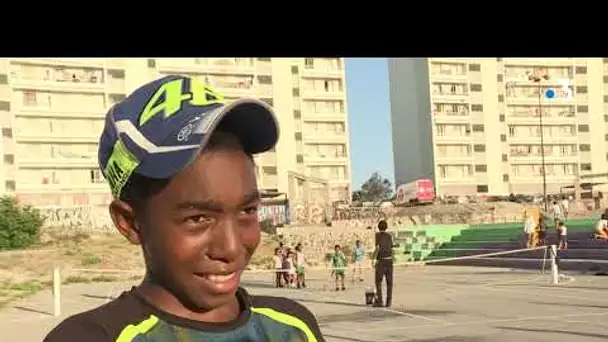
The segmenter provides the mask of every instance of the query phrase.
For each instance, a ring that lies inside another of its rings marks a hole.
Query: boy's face
[[[141,240],[148,269],[156,283],[171,291],[185,306],[209,310],[233,303],[241,274],[260,242],[260,227],[257,214],[259,199],[253,163],[244,152],[236,150],[217,150],[203,153],[192,165],[172,179],[164,189],[150,200],[142,230]]]

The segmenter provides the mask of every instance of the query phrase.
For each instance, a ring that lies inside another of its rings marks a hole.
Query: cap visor
[[[183,115],[191,120],[186,121],[182,127],[171,134],[163,145],[168,146],[193,146],[191,148],[156,154],[149,154],[139,165],[135,172],[147,177],[160,179],[169,178],[187,167],[197,156],[206,145],[213,133],[219,128],[224,131],[233,133],[239,138],[246,152],[252,154],[266,152],[275,146],[279,137],[279,127],[274,112],[268,105],[261,101],[253,99],[241,99],[224,106],[218,107],[202,112],[200,108],[191,108],[194,112],[190,115]]]

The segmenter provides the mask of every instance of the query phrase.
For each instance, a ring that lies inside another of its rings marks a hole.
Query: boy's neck
[[[137,292],[147,301],[158,309],[166,312],[172,315],[191,320],[207,323],[222,323],[231,321],[237,319],[242,310],[241,305],[236,295],[234,296],[234,300],[226,305],[210,310],[206,310],[202,309],[196,310],[191,309],[183,303],[169,290],[164,286],[158,284],[152,281],[146,276],[143,282],[137,287]]]

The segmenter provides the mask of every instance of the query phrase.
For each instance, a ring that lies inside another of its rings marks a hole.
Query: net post
[[[558,284],[559,282],[559,270],[557,260],[557,246],[555,245],[551,245],[551,254],[550,252],[551,258],[551,275],[552,283],[554,284]]]
[[[61,284],[60,269],[58,266],[55,266],[53,270],[53,315],[56,317],[60,316],[61,312],[61,297],[60,288]]]

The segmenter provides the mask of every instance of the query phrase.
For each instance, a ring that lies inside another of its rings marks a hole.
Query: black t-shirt
[[[375,243],[378,250],[376,260],[386,260],[391,259],[393,255],[393,251],[392,249],[393,245],[392,241],[392,237],[389,233],[385,232],[377,232],[375,236],[376,243]]]
[[[43,342],[206,342],[234,342],[238,341],[257,342],[285,342],[289,341],[306,342],[325,342],[315,317],[307,308],[287,298],[264,296],[251,296],[241,287],[236,294],[244,311],[234,321],[223,323],[205,323],[176,316],[159,309],[148,302],[133,288],[116,299],[96,309],[69,317],[49,333]]]

